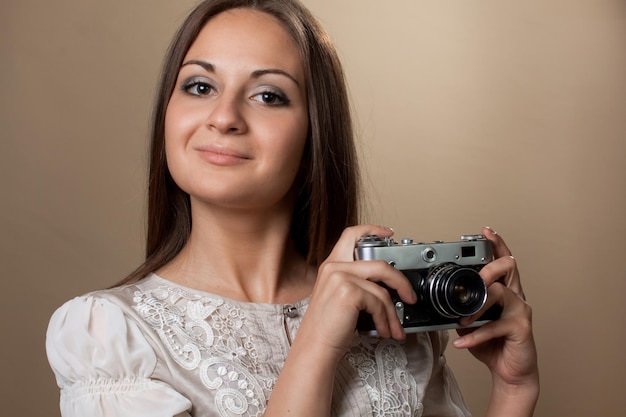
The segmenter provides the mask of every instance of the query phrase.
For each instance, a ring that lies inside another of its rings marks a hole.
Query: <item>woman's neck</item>
[[[192,231],[186,246],[172,261],[156,272],[163,277],[188,287],[243,301],[270,303],[292,303],[309,295],[314,284],[316,270],[312,267],[308,267],[303,256],[297,253],[294,243],[290,237],[291,219],[290,210],[275,209],[263,211],[245,212],[241,210],[208,208],[195,206],[192,210]]]

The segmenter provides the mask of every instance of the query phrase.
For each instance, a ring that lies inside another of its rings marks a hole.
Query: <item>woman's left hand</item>
[[[468,348],[475,357],[486,364],[491,371],[494,383],[494,393],[507,393],[524,395],[530,398],[534,395],[533,407],[539,392],[539,381],[536,349],[532,331],[532,311],[525,299],[516,262],[502,238],[491,229],[486,227],[482,231],[485,237],[492,242],[494,260],[482,268],[480,273],[488,289],[488,298],[485,307],[477,314],[462,320],[460,324],[467,325],[481,316],[489,307],[495,304],[501,305],[503,310],[500,318],[476,329],[459,329],[458,333],[462,336],[454,341],[453,345],[458,348]]]

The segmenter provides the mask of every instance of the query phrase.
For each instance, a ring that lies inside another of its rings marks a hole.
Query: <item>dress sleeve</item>
[[[188,417],[192,403],[166,383],[150,378],[157,364],[156,355],[135,322],[128,318],[120,307],[105,299],[89,296],[72,299],[58,309],[51,318],[47,333],[46,344],[47,356],[61,391],[60,408],[63,417],[175,417]]]

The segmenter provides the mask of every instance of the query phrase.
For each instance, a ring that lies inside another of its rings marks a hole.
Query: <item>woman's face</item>
[[[275,18],[267,14],[247,9],[233,9],[215,16],[204,27],[184,58],[174,91],[168,104],[165,122],[165,135],[167,162],[171,175],[181,189],[190,194],[192,200],[234,208],[270,208],[284,201],[297,175],[308,131],[308,115],[304,69],[297,47],[290,36]]]

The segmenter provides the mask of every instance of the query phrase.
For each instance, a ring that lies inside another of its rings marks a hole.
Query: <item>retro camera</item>
[[[399,243],[390,238],[381,238],[375,235],[361,237],[355,248],[355,260],[383,260],[399,270],[407,277],[418,296],[418,302],[412,305],[404,303],[395,291],[388,288],[398,316],[407,333],[456,328],[462,327],[459,323],[460,318],[475,315],[484,305],[487,298],[487,289],[479,273],[483,266],[492,260],[492,244],[481,235],[461,235],[461,241],[451,242],[416,243],[411,239],[402,239]],[[470,327],[478,327],[499,317],[501,310],[500,306],[492,306]],[[376,335],[373,320],[369,314],[361,313],[357,326],[360,331]]]

